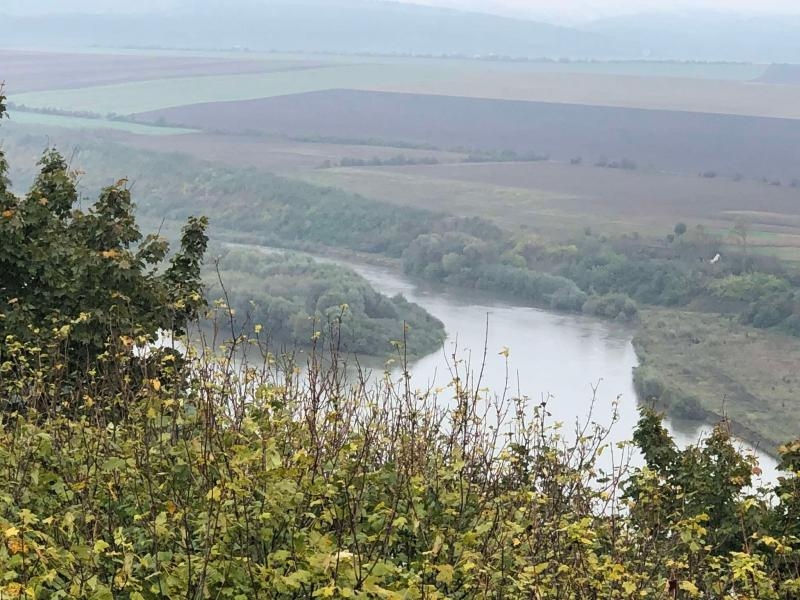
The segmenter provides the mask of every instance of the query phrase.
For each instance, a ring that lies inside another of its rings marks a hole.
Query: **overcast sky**
[[[721,10],[729,12],[785,14],[800,14],[800,0],[393,0],[408,3],[423,4],[567,23],[574,23],[604,17],[644,12],[680,10]],[[15,14],[38,14],[80,12],[114,12],[137,13],[155,12],[180,6],[184,9],[208,4],[225,7],[225,0],[137,0],[133,2],[122,0],[0,0],[0,14],[6,11]],[[271,0],[244,0],[254,4],[269,5]],[[335,2],[341,0],[315,0],[319,2]]]
[[[579,20],[642,12],[681,10],[720,10],[728,12],[739,12],[751,14],[800,14],[800,1],[796,0],[413,0],[415,3],[492,12],[514,16],[524,16],[528,17],[549,16],[559,19]]]

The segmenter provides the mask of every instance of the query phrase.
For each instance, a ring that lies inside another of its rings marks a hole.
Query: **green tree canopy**
[[[80,209],[75,175],[57,150],[48,149],[39,162],[39,173],[28,193],[20,198],[11,191],[7,176],[8,168],[4,155],[0,154],[0,298],[0,363],[10,343],[27,342],[47,347],[56,339],[66,360],[63,368],[74,375],[86,370],[109,346],[123,340],[123,344],[132,347],[135,341],[154,340],[161,329],[181,333],[204,302],[201,290],[200,267],[207,243],[205,218],[190,218],[183,231],[180,250],[168,260],[169,245],[158,235],[143,236],[136,224],[131,193],[123,179],[104,189],[95,203],[86,210]],[[4,98],[0,94],[0,112],[2,116]]]

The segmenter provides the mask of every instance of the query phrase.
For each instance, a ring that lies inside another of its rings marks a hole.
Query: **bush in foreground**
[[[800,488],[795,474],[781,480],[775,507],[763,493],[747,491],[754,465],[736,452],[723,425],[701,446],[678,452],[655,415],[646,411],[635,436],[647,463],[640,470],[626,467],[625,453],[605,443],[606,430],[592,425],[578,432],[578,441],[547,424],[545,407],[495,399],[469,378],[469,366],[456,361],[453,383],[440,397],[412,392],[404,374],[347,383],[345,366],[335,354],[313,353],[304,369],[240,339],[246,346],[221,361],[190,354],[182,368],[167,358],[154,374],[118,393],[113,401],[130,407],[126,415],[110,417],[103,407],[110,399],[91,392],[56,392],[81,408],[81,418],[45,417],[32,411],[3,414],[0,439],[0,595],[4,598],[372,598],[633,598],[794,598],[798,592]],[[44,356],[41,365],[16,382],[3,381],[2,394],[17,393],[26,405],[49,404],[48,366]],[[124,370],[127,353],[108,354],[104,371]],[[787,446],[784,467],[798,470],[800,444]]]

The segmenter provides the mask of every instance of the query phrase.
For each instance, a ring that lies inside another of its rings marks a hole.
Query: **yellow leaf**
[[[544,562],[538,564],[534,566],[533,571],[534,575],[538,576],[547,570],[549,566],[549,562]]]
[[[5,537],[8,538],[16,537],[19,533],[19,532],[18,528],[12,526],[12,527],[7,528],[4,532]]]
[[[11,555],[22,553],[25,549],[25,545],[23,541],[18,537],[12,537],[8,539],[7,544],[9,551]]]
[[[435,538],[432,550],[433,555],[436,556],[440,551],[443,544],[443,537],[439,534],[437,534],[436,538]]]
[[[692,597],[696,597],[700,595],[700,591],[695,585],[695,584],[689,581],[682,581],[679,586],[680,590],[688,592]]]
[[[16,598],[21,596],[24,590],[24,588],[22,584],[14,582],[7,585],[0,593],[2,594],[0,597]]]
[[[453,566],[449,565],[441,565],[436,567],[439,572],[436,578],[436,581],[441,583],[448,584],[452,583],[453,578],[454,574],[454,570]]]
[[[13,217],[15,213],[15,211],[8,209],[10,210],[7,210],[3,211],[2,216],[7,219],[9,219]]]
[[[636,590],[636,586],[633,582],[628,581],[624,582],[623,582],[622,586],[625,593],[630,595],[631,594]]]
[[[331,585],[318,589],[314,594],[315,597],[330,598],[334,596],[335,590],[334,585]]]
[[[159,379],[153,379],[151,380],[151,384],[152,388],[156,391],[159,391],[161,388],[161,383]]]

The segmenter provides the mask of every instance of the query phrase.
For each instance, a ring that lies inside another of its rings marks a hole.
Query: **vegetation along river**
[[[591,418],[603,426],[611,425],[614,403],[617,403],[618,419],[611,430],[610,441],[630,440],[638,419],[637,398],[632,379],[632,369],[639,364],[632,344],[633,330],[629,325],[577,315],[559,313],[515,304],[462,289],[419,283],[390,268],[356,261],[315,256],[316,259],[349,267],[368,280],[377,291],[390,296],[401,294],[424,308],[444,323],[448,336],[443,349],[414,363],[411,370],[414,385],[421,389],[444,387],[451,381],[452,354],[469,361],[475,376],[480,371],[486,347],[481,386],[501,395],[506,387],[508,397],[523,395],[537,402],[547,399],[547,409],[553,419],[574,430],[575,421],[586,422],[595,396]],[[672,420],[667,425],[677,444],[681,446],[696,442],[709,432],[709,425],[695,422],[679,422]],[[765,481],[776,478],[776,460],[742,442],[742,450],[757,453]]]

